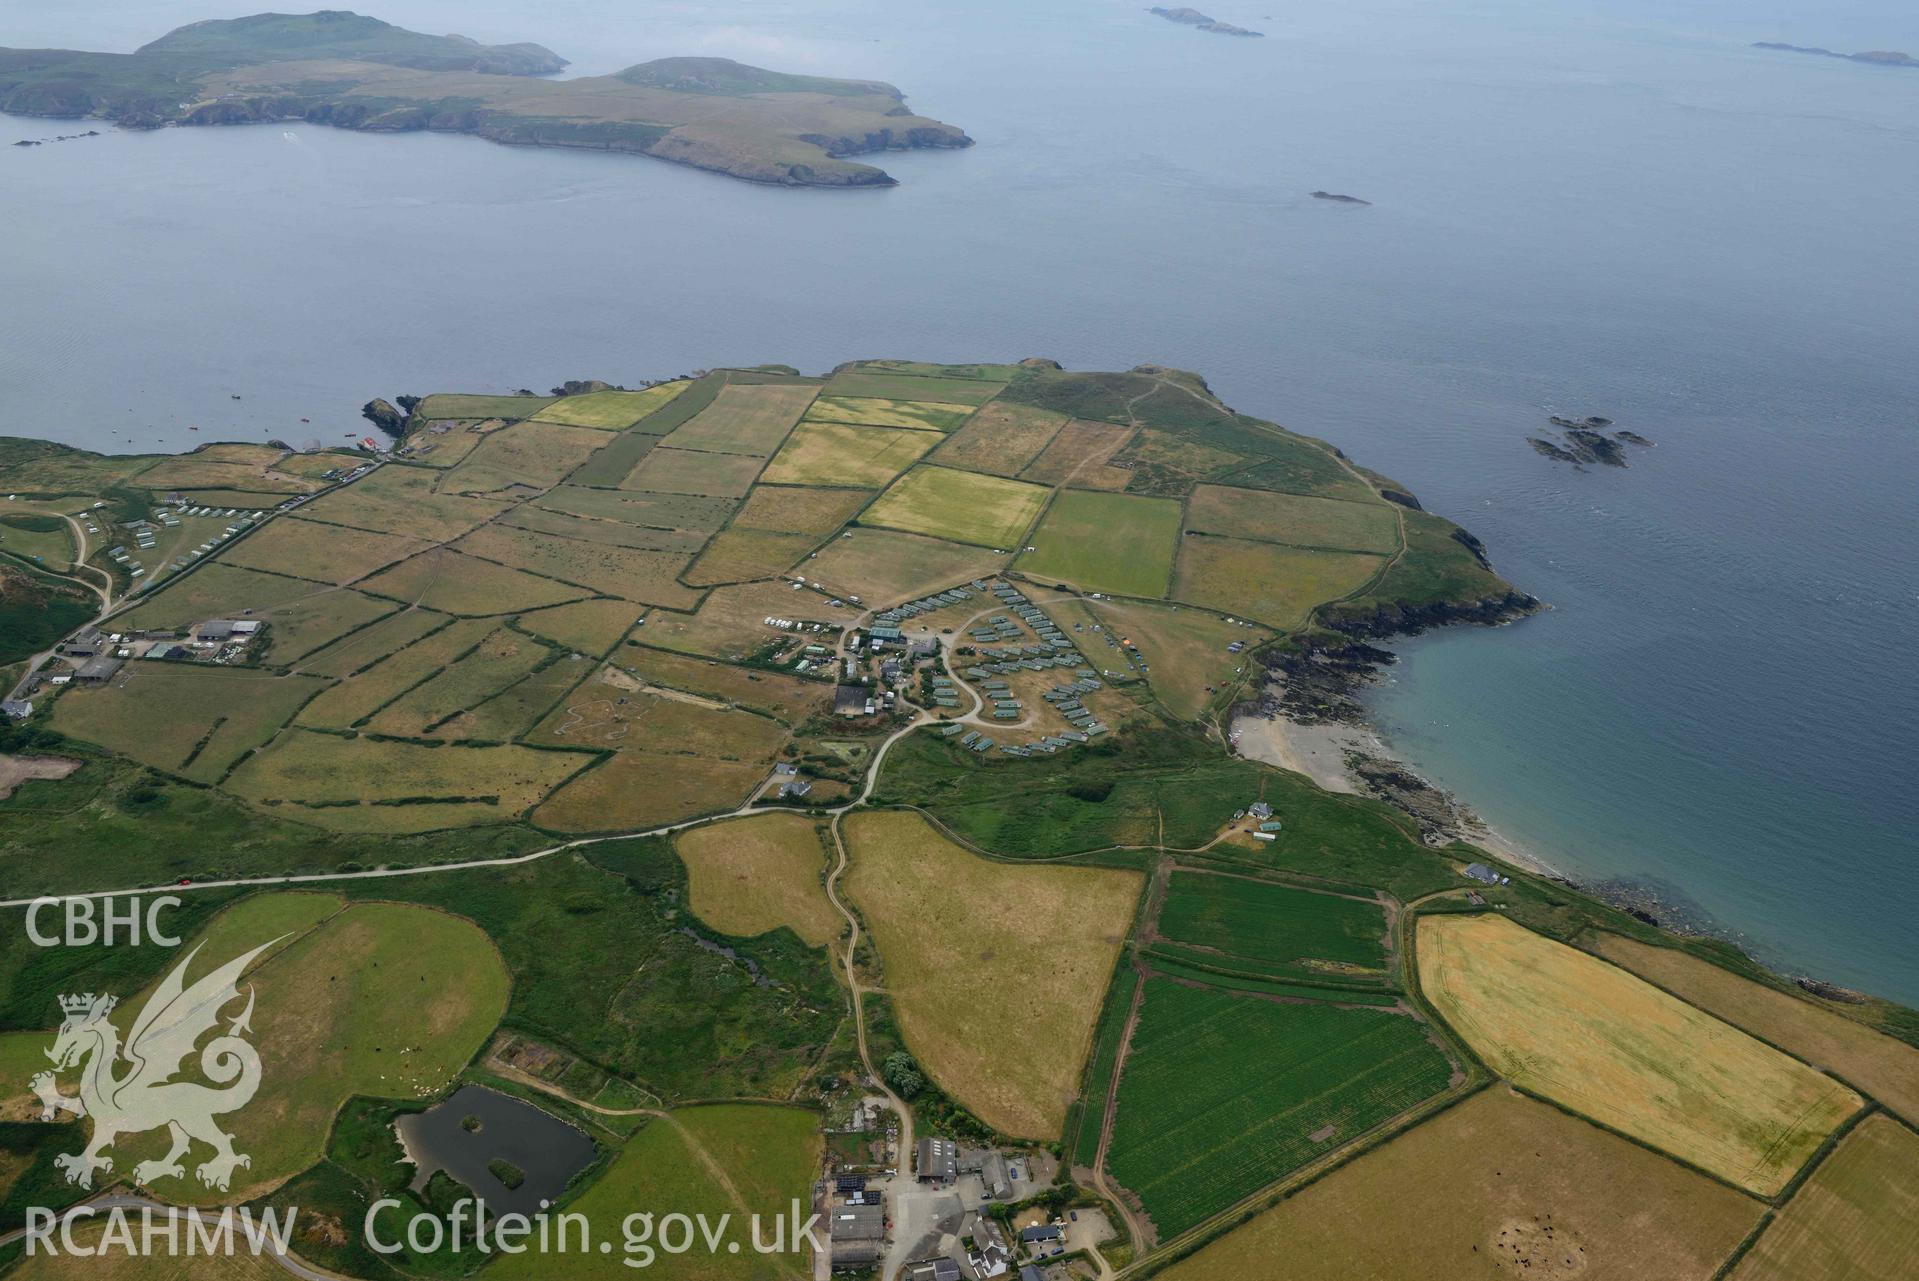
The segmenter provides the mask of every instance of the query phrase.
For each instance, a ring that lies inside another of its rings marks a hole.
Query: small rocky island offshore
[[[1352,195],[1335,193],[1322,190],[1316,190],[1310,193],[1311,197],[1319,200],[1350,205],[1371,207],[1372,202]]]
[[[1614,426],[1610,418],[1591,416],[1579,420],[1553,415],[1548,421],[1561,432],[1557,439],[1530,436],[1527,441],[1540,454],[1556,460],[1570,463],[1582,470],[1587,463],[1623,467],[1627,465],[1625,444],[1652,448],[1654,442],[1635,432],[1623,429],[1606,430]]]
[[[204,21],[179,28],[129,54],[0,48],[0,112],[65,119],[102,118],[129,128],[299,120],[357,130],[458,132],[509,144],[570,147],[644,154],[757,182],[793,186],[892,186],[887,172],[846,158],[876,151],[971,146],[972,139],[956,127],[910,113],[899,90],[890,84],[789,74],[708,57],[662,58],[608,75],[548,80],[567,60],[537,44],[483,45],[464,37],[426,35],[344,10]]]
[[[1190,26],[1200,30],[1216,34],[1245,37],[1263,37],[1264,33],[1221,22],[1191,7],[1153,7],[1148,11],[1169,21]]]
[[[1880,66],[1912,68],[1919,68],[1919,59],[1901,51],[1869,51],[1847,54],[1819,47],[1800,46],[1777,42],[1755,42],[1752,47],[1765,50],[1789,52],[1828,57]]]

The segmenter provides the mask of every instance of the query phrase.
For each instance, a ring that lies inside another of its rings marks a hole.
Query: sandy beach
[[[1324,790],[1352,794],[1366,794],[1366,789],[1344,762],[1349,750],[1389,760],[1397,760],[1389,744],[1375,732],[1364,726],[1298,723],[1282,717],[1241,716],[1232,721],[1232,732],[1238,735],[1236,746],[1242,756],[1307,776]],[[1548,876],[1565,876],[1549,862],[1476,819],[1462,837],[1502,861]]]

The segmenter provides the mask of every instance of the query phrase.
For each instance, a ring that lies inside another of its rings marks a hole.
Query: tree
[[[924,1089],[925,1081],[917,1063],[907,1051],[899,1050],[888,1056],[882,1066],[882,1077],[889,1086],[904,1099],[912,1099]]]

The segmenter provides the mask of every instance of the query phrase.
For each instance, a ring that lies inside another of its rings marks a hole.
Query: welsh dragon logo
[[[138,1185],[185,1175],[181,1161],[196,1140],[212,1147],[214,1154],[194,1171],[202,1184],[225,1191],[235,1169],[250,1166],[250,1156],[234,1151],[233,1138],[215,1123],[214,1117],[243,1108],[254,1096],[262,1079],[259,1054],[241,1034],[249,1032],[255,994],[249,986],[245,1009],[199,1051],[200,1072],[219,1089],[190,1080],[174,1080],[205,1033],[216,1028],[222,1009],[239,996],[237,982],[249,963],[277,939],[243,954],[187,986],[184,978],[198,945],[168,974],[128,1028],[124,1039],[110,1018],[118,1002],[115,996],[67,995],[59,998],[64,1018],[48,1056],[55,1069],[36,1075],[29,1084],[42,1105],[41,1120],[50,1121],[63,1111],[93,1120],[93,1135],[84,1150],[54,1159],[69,1183],[91,1188],[95,1170],[112,1173],[114,1160],[103,1153],[117,1137],[166,1127],[172,1144],[164,1158],[139,1162],[131,1174]],[[55,1076],[79,1065],[81,1072],[77,1095],[61,1094]]]

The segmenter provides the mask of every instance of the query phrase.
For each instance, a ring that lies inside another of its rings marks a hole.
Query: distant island
[[[183,26],[130,54],[0,48],[0,111],[57,119],[103,118],[131,128],[298,120],[366,131],[464,132],[507,144],[573,147],[644,154],[757,182],[795,186],[890,186],[887,172],[846,157],[887,150],[967,147],[973,141],[957,127],[910,113],[899,90],[888,84],[781,73],[718,58],[663,58],[606,76],[545,80],[568,61],[538,44],[483,45],[465,37],[425,35],[344,10],[297,15],[266,14]]]
[[[1264,33],[1222,22],[1190,7],[1167,8],[1163,7],[1153,7],[1148,11],[1169,21],[1216,34],[1245,37],[1262,37]]]
[[[1919,68],[1919,59],[1901,51],[1869,51],[1846,54],[1820,47],[1799,46],[1781,42],[1755,42],[1752,47],[1760,49],[1789,52],[1829,57],[1880,66]]]
[[[1352,195],[1333,193],[1322,190],[1316,190],[1310,193],[1311,197],[1320,200],[1362,206],[1370,206],[1372,202]]]

